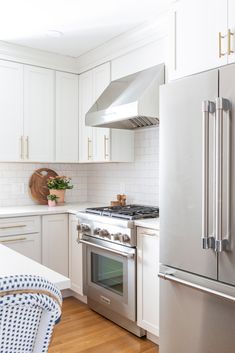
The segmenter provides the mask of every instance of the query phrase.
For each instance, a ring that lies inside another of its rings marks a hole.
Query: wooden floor
[[[144,338],[139,338],[130,333],[94,312],[89,309],[88,306],[73,298],[68,298],[64,300],[62,321],[55,328],[50,348],[48,353],[159,353],[158,348],[156,345]]]

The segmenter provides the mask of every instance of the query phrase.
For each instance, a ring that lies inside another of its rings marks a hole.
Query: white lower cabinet
[[[0,243],[25,256],[40,263],[41,263],[41,235],[40,233],[36,233],[34,234],[21,234],[5,237],[1,237],[0,239]]]
[[[83,295],[83,267],[82,248],[82,244],[78,244],[77,239],[78,235],[77,228],[78,221],[76,216],[74,215],[69,215],[69,277],[71,281],[71,289],[75,292],[80,295]]]
[[[68,214],[57,214],[55,215],[48,215],[42,216],[42,264],[59,273],[68,277],[68,240]]]
[[[18,252],[23,255],[28,257],[40,263],[41,263],[41,237],[40,216],[30,216],[28,217],[22,217],[4,218],[0,219],[0,244],[4,245]]]
[[[159,285],[158,274],[159,252],[159,231],[140,227],[138,227],[137,230],[137,324],[151,334],[155,336],[159,336]]]

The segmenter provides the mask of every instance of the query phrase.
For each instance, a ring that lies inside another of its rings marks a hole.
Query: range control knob
[[[110,236],[109,232],[105,229],[101,229],[99,232],[99,235],[102,237],[107,238],[105,237],[110,237]]]
[[[123,236],[123,242],[128,243],[130,242],[130,239],[129,235],[125,234]]]
[[[115,234],[111,234],[111,239],[112,241],[116,241],[119,240],[119,235],[122,233],[113,233]]]
[[[101,228],[98,228],[98,227],[94,229],[94,235],[99,235],[101,230]]]
[[[86,224],[81,224],[81,228],[82,232],[86,232],[90,231],[90,226]]]

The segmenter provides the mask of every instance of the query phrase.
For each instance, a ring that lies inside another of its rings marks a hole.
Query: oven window
[[[119,295],[123,295],[123,262],[112,259],[96,253],[91,252],[91,281],[96,284],[109,290]]]

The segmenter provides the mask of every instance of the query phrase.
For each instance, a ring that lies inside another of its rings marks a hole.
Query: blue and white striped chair
[[[61,315],[62,296],[59,290],[50,282],[40,277],[28,275],[18,275],[0,278],[0,353],[47,353],[54,326],[59,320]]]

